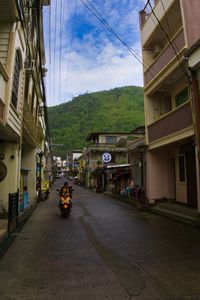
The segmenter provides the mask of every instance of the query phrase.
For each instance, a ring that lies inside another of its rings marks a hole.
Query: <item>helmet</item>
[[[68,186],[68,182],[64,182],[64,186]]]

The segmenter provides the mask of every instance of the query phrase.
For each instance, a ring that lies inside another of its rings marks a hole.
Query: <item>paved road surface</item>
[[[151,214],[137,211],[132,207],[117,200],[87,190],[79,186],[75,186],[73,211],[68,219],[62,219],[57,206],[56,189],[61,180],[56,183],[49,200],[39,204],[34,212],[3,257],[0,261],[0,300],[7,300],[57,300],[98,300],[111,299],[115,300],[138,299],[146,300],[167,299],[200,299],[200,231],[192,227]]]

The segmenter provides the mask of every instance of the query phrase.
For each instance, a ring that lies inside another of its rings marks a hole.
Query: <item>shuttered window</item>
[[[12,96],[11,101],[14,107],[17,109],[18,95],[19,85],[20,71],[21,67],[20,54],[18,49],[16,52],[15,60],[14,73],[13,79]]]

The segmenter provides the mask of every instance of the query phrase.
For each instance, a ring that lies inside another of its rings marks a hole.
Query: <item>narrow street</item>
[[[129,299],[200,299],[200,233],[198,229],[145,212],[139,212],[133,207],[102,194],[95,193],[79,186],[74,186],[73,208],[70,216],[66,219],[62,219],[57,204],[57,194],[56,189],[60,187],[62,180],[57,180],[48,200],[39,204],[0,262],[0,299],[4,300],[41,299],[49,300],[54,299],[80,300]]]

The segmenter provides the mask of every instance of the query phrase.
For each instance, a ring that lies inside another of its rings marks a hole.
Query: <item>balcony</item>
[[[157,1],[153,7],[154,12],[153,14],[151,8],[149,5],[145,5],[144,9],[140,12],[140,25],[142,32],[142,37],[141,35],[142,41],[142,45],[146,44],[149,38],[153,33],[159,25],[158,24],[156,17],[161,21],[163,20],[166,13],[167,12],[168,14],[168,11],[173,11],[173,20],[171,20],[168,16],[169,23],[171,27],[172,23],[172,22],[176,21],[176,14],[178,14],[179,9],[176,9],[181,6],[179,6],[178,1],[172,0],[162,0],[162,3],[161,1]],[[163,10],[163,5],[165,8],[165,10]]]
[[[17,3],[19,1],[5,0],[1,0],[0,3],[0,23],[6,23],[15,22],[17,20],[18,16]]]
[[[150,80],[156,79],[158,75],[174,58],[177,60],[174,50],[170,44],[168,44],[168,45],[160,54],[154,61],[144,74],[144,81],[145,85],[146,85],[152,81]],[[176,51],[177,53],[181,51],[184,48],[185,44],[184,33],[182,29],[175,37],[172,41],[175,46],[176,44]]]
[[[97,151],[102,152],[125,152],[127,151],[127,147],[119,147],[114,144],[100,143],[96,144],[94,143],[88,146],[90,147],[87,148],[87,152],[93,152]]]
[[[148,132],[149,142],[153,142],[158,139],[166,137],[170,135],[178,132],[192,125],[193,124],[192,119],[191,105],[190,101],[189,101],[177,108],[171,111],[162,117],[152,124],[148,126]]]
[[[4,121],[5,104],[4,102],[5,100],[5,96],[6,84],[7,82],[9,77],[8,76],[6,71],[3,65],[0,60],[0,121]]]
[[[23,119],[23,128],[24,134],[29,141],[29,143],[33,146],[40,145],[42,141],[44,138],[44,134],[40,123],[37,124],[35,119],[34,114],[28,104],[24,104]]]

